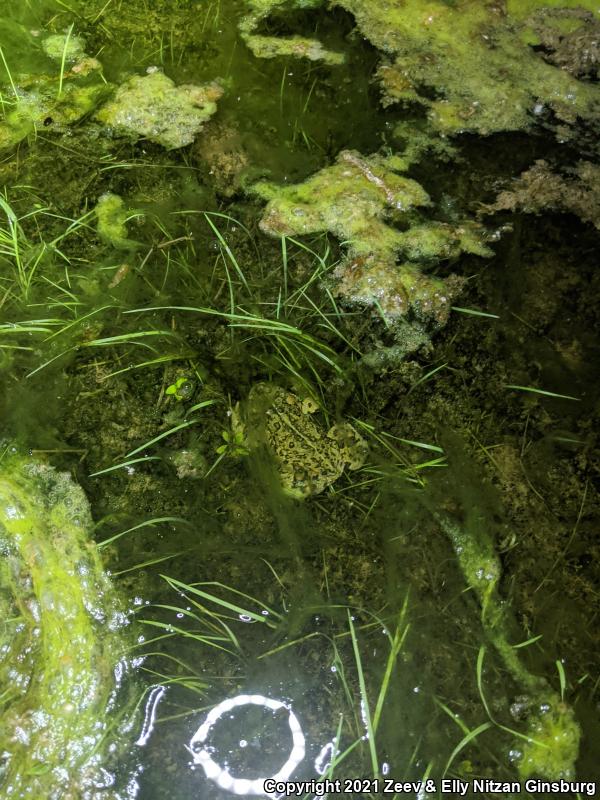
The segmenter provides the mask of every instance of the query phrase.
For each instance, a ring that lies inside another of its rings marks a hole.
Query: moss
[[[134,76],[119,87],[114,98],[101,108],[95,118],[109,127],[116,136],[141,137],[162,145],[168,149],[179,148],[192,143],[196,134],[201,130],[204,124],[216,111],[216,101],[221,97],[223,89],[215,83],[197,86],[191,84],[179,86],[157,69],[144,76]]]
[[[436,262],[453,258],[464,252],[491,255],[482,240],[482,230],[473,222],[455,226],[438,222],[422,222],[411,212],[432,202],[421,184],[396,172],[406,166],[402,157],[373,155],[365,157],[354,151],[342,151],[334,165],[325,168],[300,184],[278,187],[268,183],[258,183],[253,190],[268,202],[259,227],[272,236],[312,234],[327,231],[339,238],[347,248],[347,256],[333,273],[338,280],[337,293],[352,303],[371,306],[376,314],[382,314],[391,321],[412,310],[421,318],[434,320],[437,325],[445,324],[453,297],[460,291],[461,283],[458,279],[442,280],[425,275],[415,263],[396,264],[398,255],[404,255],[414,262]],[[409,226],[405,232],[388,223],[398,223]]]
[[[86,497],[66,473],[57,473],[53,468],[16,457],[4,458],[0,470],[0,545],[3,556],[0,568],[0,597],[8,612],[0,659],[0,693],[3,699],[0,732],[1,770],[6,797],[35,797],[68,800],[80,797],[99,779],[101,770],[100,747],[111,726],[109,712],[115,689],[113,670],[125,651],[121,631],[124,621],[97,552],[89,540],[92,522]]]

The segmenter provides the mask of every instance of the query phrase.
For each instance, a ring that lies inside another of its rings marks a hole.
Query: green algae
[[[397,162],[393,159],[376,155],[364,157],[353,151],[344,151],[338,155],[335,164],[320,171],[301,184],[281,187],[267,183],[255,184],[254,191],[261,197],[269,201],[260,224],[263,231],[273,235],[303,235],[327,230],[351,245],[353,255],[369,255],[374,249],[386,255],[394,254],[400,247],[401,233],[387,225],[382,218],[393,213],[403,213],[416,207],[429,205],[430,199],[424,189],[415,181],[397,174],[394,170]]]
[[[556,8],[563,9],[582,9],[590,12],[600,18],[600,9],[594,0],[506,0],[506,5],[507,11],[510,16],[521,20],[529,17],[539,10]]]
[[[0,754],[0,780],[3,798],[43,797],[49,800],[75,800],[102,783],[102,745],[107,736],[113,735],[110,711],[114,704],[116,688],[113,671],[124,654],[123,626],[125,621],[94,545],[89,540],[92,524],[89,505],[82,490],[66,475],[36,461],[5,455],[0,466],[0,597],[6,614],[0,649]]]
[[[499,593],[499,585],[502,575],[502,567],[492,539],[487,530],[485,518],[470,510],[465,525],[458,525],[448,517],[436,511],[434,515],[450,539],[459,564],[469,588],[473,590],[480,604],[482,625],[488,639],[493,645],[507,670],[518,685],[527,692],[525,705],[527,710],[526,733],[516,741],[511,757],[516,763],[520,779],[538,776],[553,780],[574,778],[581,737],[581,729],[572,710],[550,686],[545,679],[531,673],[520,659],[516,650],[510,643],[510,615]],[[480,649],[480,660],[485,651]]]
[[[48,85],[41,85],[21,90],[13,107],[0,122],[0,151],[12,148],[30,135],[34,135],[38,129],[51,128],[59,131],[89,115],[96,109],[109,92],[108,88],[104,82],[92,83],[84,86],[74,82],[67,82],[62,88],[61,96],[57,98],[55,87]]]
[[[292,8],[301,10],[315,8],[321,4],[322,0],[294,0],[293,4],[286,0],[249,0],[248,4],[250,13],[244,16],[239,25],[240,32],[247,45],[256,57],[265,58],[272,58],[278,56],[289,56],[299,58],[307,58],[312,61],[320,61],[332,67],[344,63],[345,57],[344,53],[329,50],[317,39],[298,36],[286,36],[282,37],[261,35],[257,32],[260,28],[262,23],[275,11],[285,11]]]
[[[155,70],[144,76],[134,75],[118,88],[114,97],[100,109],[95,117],[110,129],[115,136],[125,136],[136,139],[141,137],[160,144],[168,149],[176,149],[192,143],[204,124],[216,111],[216,102],[223,93],[222,87],[215,83],[199,86],[188,84],[178,86],[162,72]]]
[[[254,34],[245,36],[245,41],[254,55],[261,58],[270,58],[288,56],[299,58],[306,58],[312,61],[320,61],[331,66],[336,66],[345,62],[344,54],[328,50],[317,40],[299,36],[294,36],[278,38]]]
[[[99,199],[94,210],[96,217],[98,234],[103,241],[120,250],[133,250],[141,245],[127,237],[127,223],[133,214],[127,208],[122,198],[109,192],[102,195]]]
[[[542,698],[528,725],[527,734],[528,738],[522,747],[518,765],[519,776],[522,780],[540,776],[551,780],[572,779],[576,776],[574,766],[578,758],[581,730],[575,719],[573,710],[555,694]]]
[[[55,61],[69,63],[78,61],[85,57],[85,44],[83,39],[79,36],[66,34],[53,34],[43,39],[42,44],[43,49],[46,54]]]
[[[261,230],[272,236],[290,236],[329,232],[336,236],[347,249],[347,256],[335,270],[338,294],[352,303],[368,306],[391,321],[413,311],[421,318],[434,320],[437,325],[443,325],[448,318],[451,298],[460,291],[461,282],[456,279],[443,280],[426,275],[418,265],[452,259],[466,252],[488,257],[492,253],[484,243],[482,229],[474,222],[452,225],[447,223],[422,221],[413,215],[416,209],[432,205],[429,196],[419,183],[398,173],[407,166],[402,156],[361,155],[355,151],[343,151],[332,166],[326,167],[300,184],[280,187],[264,182],[254,185],[253,191],[268,202],[260,223]],[[409,262],[397,265],[398,257],[409,258]],[[399,229],[395,224],[406,225],[407,230]]]
[[[359,27],[371,42],[388,56],[389,63],[381,67],[379,74],[386,102],[417,102],[427,109],[431,124],[441,132],[451,134],[466,131],[476,131],[484,135],[496,131],[525,129],[533,124],[541,106],[551,109],[559,120],[572,126],[578,117],[594,122],[598,116],[600,97],[597,87],[577,81],[571,75],[548,64],[522,42],[514,22],[493,4],[477,3],[461,0],[450,4],[437,1],[405,0],[366,3],[359,0],[343,0],[341,5],[355,16]],[[437,96],[429,97],[427,91],[434,91]]]
[[[540,40],[532,38],[528,15],[548,5],[544,2],[512,3],[507,14],[500,5],[459,0],[451,3],[435,0],[337,0],[336,4],[352,14],[360,31],[384,56],[378,75],[383,91],[383,104],[419,105],[426,109],[431,126],[444,135],[472,131],[486,135],[496,131],[528,129],[543,115],[552,112],[558,122],[563,139],[580,119],[597,126],[600,109],[600,88],[552,65],[528,45]],[[255,24],[283,6],[279,0],[251,4]],[[593,3],[571,4],[598,13]],[[287,8],[306,8],[316,4],[292,3]]]
[[[0,151],[11,149],[29,136],[42,129],[62,133],[70,126],[89,116],[110,93],[111,88],[101,75],[101,62],[86,55],[83,40],[79,36],[53,35],[42,40],[41,47],[31,32],[22,32],[21,46],[29,56],[28,71],[11,71],[5,61],[9,86],[0,87],[3,99],[0,120]],[[48,68],[50,61],[55,62]]]

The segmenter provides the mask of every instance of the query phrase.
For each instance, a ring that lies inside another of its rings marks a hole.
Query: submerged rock
[[[192,143],[206,121],[216,112],[218,99],[222,96],[223,90],[216,82],[200,86],[189,84],[178,86],[162,72],[157,70],[143,76],[133,76],[119,87],[113,99],[104,105],[96,115],[96,119],[106,125],[118,136],[141,137],[160,144],[169,149],[176,149]]]
[[[0,694],[4,700],[0,712],[0,792],[3,798],[44,798],[48,800],[77,800],[82,797],[97,798],[97,791],[111,776],[102,769],[102,751],[109,735],[113,743],[118,735],[111,715],[118,687],[115,679],[117,663],[123,666],[124,644],[121,630],[126,621],[103,569],[96,548],[90,540],[92,521],[86,495],[67,475],[43,464],[5,455],[0,466],[0,605],[3,621],[0,637]]]
[[[273,236],[310,234],[326,231],[335,235],[347,248],[348,257],[335,269],[338,294],[351,302],[369,306],[389,321],[402,316],[412,309],[420,318],[433,320],[439,326],[448,319],[452,297],[459,292],[462,282],[457,278],[444,280],[428,276],[420,266],[453,258],[465,252],[488,257],[492,253],[484,243],[483,230],[471,221],[455,225],[438,222],[426,222],[415,218],[414,209],[431,205],[429,197],[421,185],[397,172],[406,166],[402,157],[373,155],[365,157],[354,151],[342,151],[334,165],[324,168],[301,184],[279,187],[265,182],[256,185],[253,190],[268,202],[260,224],[261,230]],[[405,264],[397,265],[398,256],[406,258]],[[394,223],[401,223],[407,230],[394,227]]]

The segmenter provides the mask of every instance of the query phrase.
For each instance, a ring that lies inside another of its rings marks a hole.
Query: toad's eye
[[[305,398],[302,403],[302,413],[306,414],[310,414],[315,412],[318,408],[317,403],[311,398]]]

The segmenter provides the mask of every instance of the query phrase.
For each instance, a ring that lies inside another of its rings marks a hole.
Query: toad
[[[313,415],[319,409],[317,404],[311,397],[302,398],[293,393],[273,384],[259,383],[252,388],[240,415],[239,409],[234,415],[234,428],[243,432],[247,447],[251,451],[264,444],[275,461],[283,490],[288,495],[300,500],[319,493],[338,479],[346,468],[353,470],[359,469],[365,462],[368,448],[364,440],[349,423],[337,423],[327,431],[316,421]]]

